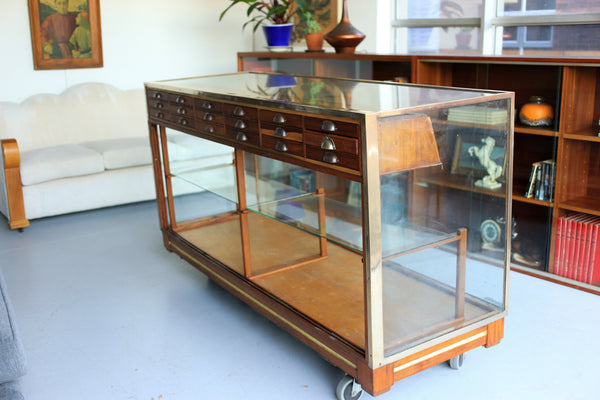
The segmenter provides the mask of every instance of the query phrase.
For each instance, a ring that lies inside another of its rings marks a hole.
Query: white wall
[[[0,0],[0,59],[0,101],[21,101],[35,93],[59,93],[72,85],[83,82],[96,81],[110,83],[122,89],[143,87],[143,82],[147,81],[219,73],[233,72],[237,70],[236,53],[241,51],[265,50],[260,46],[254,49],[251,28],[242,31],[241,27],[246,19],[244,6],[240,5],[230,11],[221,23],[217,21],[226,4],[225,0],[100,0],[104,66],[99,68],[56,70],[34,70],[27,0]],[[366,1],[362,0],[349,0],[350,21],[368,37],[359,46],[356,52],[387,52],[389,39],[389,0]]]
[[[145,81],[218,73],[233,72],[237,70],[236,52],[252,50],[251,30],[242,33],[241,27],[245,19],[244,9],[232,10],[222,22],[217,22],[225,2],[212,0],[100,0],[104,66],[100,68],[34,71],[27,0],[0,0],[0,81],[0,101],[21,101],[35,93],[59,93],[73,84],[91,81],[107,82],[123,89],[142,87]]]

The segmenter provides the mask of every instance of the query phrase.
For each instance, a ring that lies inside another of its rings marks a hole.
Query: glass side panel
[[[276,100],[304,106],[314,106],[331,110],[346,110],[365,113],[396,110],[400,108],[408,108],[440,104],[444,102],[474,101],[496,94],[491,92],[445,88],[437,88],[389,82],[355,81],[342,79],[297,77],[249,72],[208,77],[203,77],[148,83],[148,87],[166,90],[172,90],[193,95],[202,95],[203,91],[214,93],[230,100],[238,98],[253,99],[250,101],[269,100]]]
[[[354,182],[279,161],[247,154],[245,165],[247,198],[257,200],[248,204],[248,208],[267,217],[273,218],[314,235],[326,238],[340,245],[356,251],[362,251],[363,246],[362,237],[361,192],[360,183]]]
[[[481,104],[443,108],[422,113],[383,118],[379,120],[379,155],[383,268],[384,356],[389,357],[407,348],[476,322],[504,310],[504,265],[506,261],[505,224],[510,185],[507,181],[507,164],[511,144],[507,135],[511,127],[509,101],[501,100]],[[413,247],[403,246],[406,239],[412,239]]]
[[[363,241],[361,195],[361,184],[331,175],[306,169],[283,162],[246,154],[244,161],[245,172],[244,176],[246,197],[256,199],[256,204],[248,204],[248,211],[242,215],[248,231],[248,241],[245,253],[246,276],[264,289],[311,319],[364,350],[365,343],[364,294],[362,251]]]

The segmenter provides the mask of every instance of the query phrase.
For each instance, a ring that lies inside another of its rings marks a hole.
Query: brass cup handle
[[[240,117],[245,115],[245,113],[244,109],[238,106],[236,106],[233,111],[233,114],[236,116]]]
[[[236,136],[236,140],[243,142],[246,142],[248,139],[244,132],[238,132]]]
[[[185,103],[185,98],[181,96],[177,96],[176,99],[176,103],[182,104]]]
[[[322,131],[327,132],[333,132],[337,131],[337,128],[333,122],[329,120],[325,120],[322,122],[321,129]]]
[[[159,111],[155,113],[155,117],[158,118],[162,118],[160,119],[164,118],[164,114],[160,111]]]
[[[336,149],[336,148],[334,140],[328,136],[326,136],[321,140],[320,147],[321,149],[327,151],[337,150]]]
[[[214,115],[210,113],[206,113],[203,118],[204,121],[213,121],[214,119]]]
[[[337,164],[339,163],[339,159],[335,153],[327,151],[323,156],[322,160],[327,163],[332,164]]]
[[[280,137],[285,137],[287,136],[287,132],[281,127],[276,127],[274,131],[274,135]]]
[[[202,106],[203,109],[211,110],[213,106],[211,105],[213,104],[208,101],[203,101]]]
[[[284,142],[280,141],[277,141],[275,147],[276,150],[283,152],[287,152],[288,150],[287,146]]]
[[[215,132],[215,130],[213,126],[211,125],[207,125],[204,130],[207,133],[211,133],[211,134]]]
[[[184,126],[188,125],[188,121],[187,120],[183,118],[179,118],[178,122],[182,125]]]
[[[157,99],[161,99],[162,98],[162,94],[160,93],[154,93],[153,98]]]
[[[238,129],[245,129],[246,127],[246,125],[244,121],[242,120],[237,120],[235,123],[235,128]]]
[[[273,118],[272,121],[275,123],[282,124],[286,122],[286,121],[285,117],[281,114],[280,113],[276,113]]]
[[[180,107],[177,109],[177,113],[180,115],[185,115],[187,113],[187,109],[186,111],[185,107]]]

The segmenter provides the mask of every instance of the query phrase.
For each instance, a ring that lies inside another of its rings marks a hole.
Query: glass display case
[[[160,221],[165,246],[347,373],[336,390],[339,399],[357,399],[363,389],[375,396],[390,389],[394,382],[443,361],[458,369],[465,352],[479,346],[493,346],[501,340],[506,311],[511,232],[511,192],[514,96],[507,92],[451,89],[406,84],[259,73],[241,73],[147,83],[146,87]],[[231,162],[210,163],[193,155],[214,147],[231,154]]]

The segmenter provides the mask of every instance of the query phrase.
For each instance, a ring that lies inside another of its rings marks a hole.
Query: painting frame
[[[477,136],[469,137],[457,136],[452,160],[451,171],[452,174],[468,175],[474,175],[474,177],[481,178],[487,174],[487,170],[479,161],[477,157],[469,155],[468,150],[471,147],[482,147],[481,137]],[[492,158],[498,165],[502,165],[502,172],[499,178],[504,178],[506,170],[506,165],[507,161],[505,144],[496,142],[494,149],[492,151]],[[502,155],[501,162],[499,155]]]
[[[35,70],[71,69],[78,68],[98,68],[103,66],[100,8],[99,0],[66,0],[66,13],[64,9],[58,10],[64,4],[65,0],[28,0],[34,66]],[[61,18],[69,21],[65,24],[51,23]],[[58,40],[51,38],[53,34]],[[54,4],[54,8],[49,4]],[[55,26],[60,26],[59,30]]]

